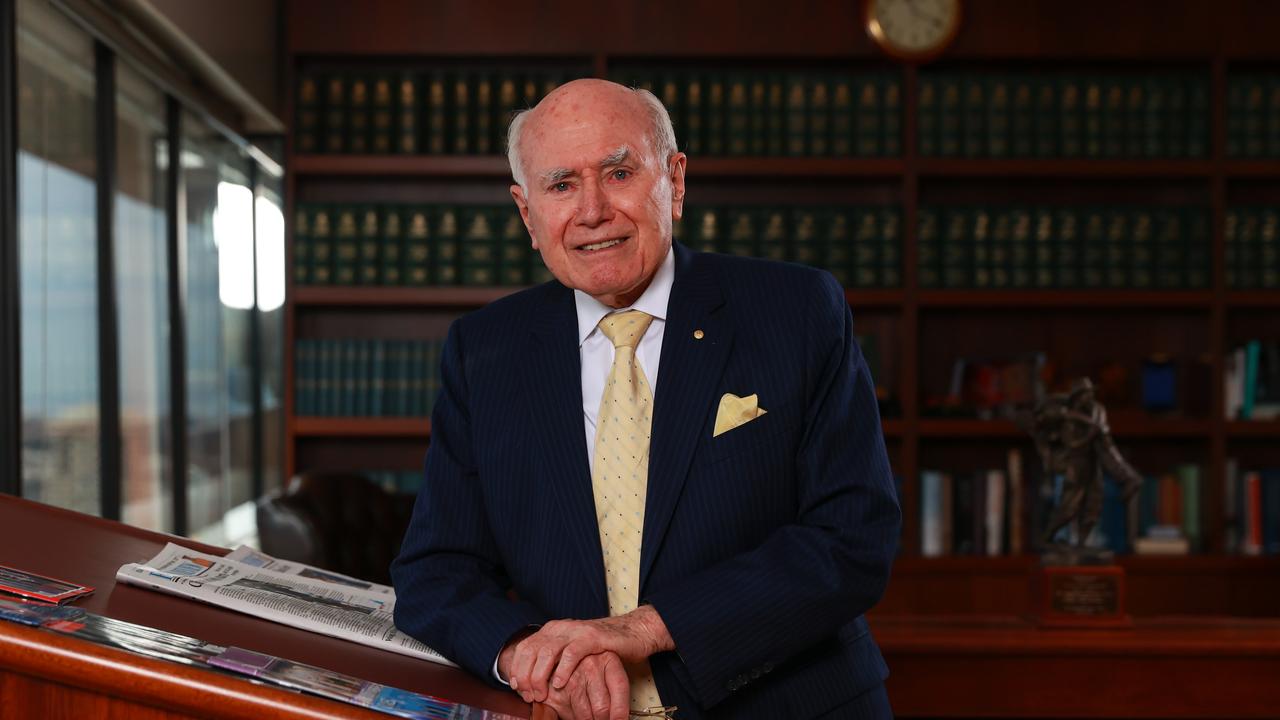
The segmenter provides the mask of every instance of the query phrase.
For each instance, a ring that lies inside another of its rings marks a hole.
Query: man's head
[[[534,244],[551,273],[566,286],[581,290],[613,308],[628,305],[641,295],[670,249],[672,220],[681,217],[684,192],[685,156],[677,151],[668,113],[652,94],[602,80],[583,78],[556,89],[531,110],[517,115],[510,126],[508,155],[516,183],[510,189]]]

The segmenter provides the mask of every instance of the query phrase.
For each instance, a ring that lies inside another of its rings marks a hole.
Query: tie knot
[[[636,310],[607,315],[599,322],[598,327],[613,343],[615,348],[626,347],[635,347],[649,326],[653,318],[644,312]]]

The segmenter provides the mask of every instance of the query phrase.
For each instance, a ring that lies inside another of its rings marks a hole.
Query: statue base
[[[1125,570],[1114,563],[1114,556],[1110,552],[1076,548],[1053,548],[1046,552],[1033,578],[1034,616],[1041,628],[1087,628],[1110,629],[1132,627],[1132,619],[1125,611]]]

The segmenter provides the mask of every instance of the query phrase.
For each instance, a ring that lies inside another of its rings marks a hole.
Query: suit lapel
[[[585,578],[598,607],[607,608],[603,571],[603,562],[584,432],[581,384],[581,362],[577,336],[577,318],[572,291],[556,284],[531,323],[531,347],[528,353],[530,380],[527,384],[533,401],[533,432],[543,453],[541,457],[532,459],[550,469],[545,475],[562,511],[545,521],[561,523],[568,543],[577,550],[582,567],[580,577]]]
[[[690,252],[676,245],[676,274],[669,302],[657,384],[650,450],[650,463],[642,545],[640,585],[643,589],[683,488],[692,458],[710,409],[716,406],[715,391],[732,346],[732,326],[721,307],[724,301],[718,280],[705,263],[696,262]],[[697,330],[702,330],[701,338],[694,337]]]

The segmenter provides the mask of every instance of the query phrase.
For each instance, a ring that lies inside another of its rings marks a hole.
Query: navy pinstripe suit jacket
[[[799,266],[692,252],[679,246],[657,381],[642,551],[641,600],[656,607],[679,649],[650,659],[663,701],[680,706],[679,718],[808,718],[827,712],[881,682],[888,672],[862,615],[883,595],[901,521],[870,376],[858,348],[843,291],[829,274]],[[594,618],[608,615],[603,568],[582,419],[580,366],[573,292],[553,281],[494,303],[453,323],[442,358],[442,390],[435,407],[424,481],[400,555],[393,565],[397,625],[487,681],[498,650],[520,628],[558,618]],[[722,394],[756,395],[767,414],[714,438],[711,431]]]

